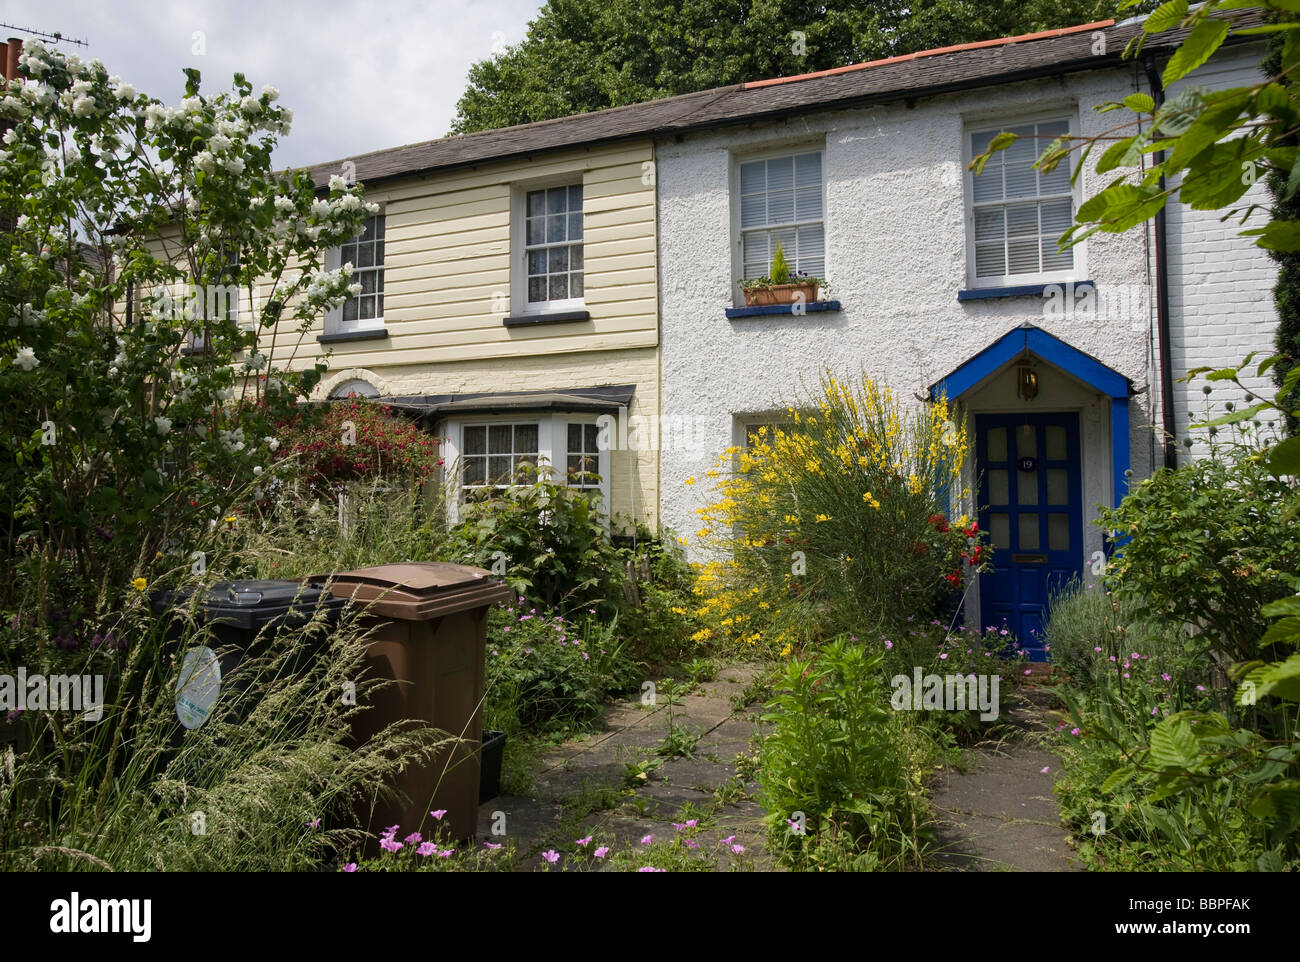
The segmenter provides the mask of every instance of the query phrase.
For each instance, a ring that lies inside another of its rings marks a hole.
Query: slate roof
[[[1141,17],[1117,24],[1109,20],[1034,34],[937,49],[805,75],[752,82],[546,121],[457,136],[372,152],[307,168],[321,187],[349,160],[356,165],[356,179],[367,183],[567,148],[608,143],[635,138],[660,137],[712,127],[783,117],[818,109],[844,108],[926,97],[965,89],[1121,65],[1124,47],[1141,32]],[[1164,57],[1187,35],[1183,30],[1154,35],[1146,41],[1145,50]],[[1260,24],[1258,11],[1228,11],[1238,28]],[[1106,51],[1094,54],[1094,32],[1105,33]],[[1257,39],[1232,35],[1227,43]]]

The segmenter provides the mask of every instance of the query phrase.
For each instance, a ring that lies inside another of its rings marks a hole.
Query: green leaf
[[[1082,204],[1079,209],[1076,219],[1081,222],[1095,222],[1107,232],[1120,233],[1146,220],[1163,206],[1166,198],[1158,186],[1138,185],[1116,182]]]
[[[1188,0],[1169,0],[1151,13],[1143,23],[1143,31],[1149,34],[1163,32],[1176,26],[1187,17],[1189,10]]]
[[[1166,173],[1173,173],[1187,166],[1202,152],[1228,135],[1233,125],[1250,102],[1250,91],[1238,89],[1225,99],[1217,99],[1207,103],[1199,115],[1176,139],[1176,143],[1166,162]],[[1190,99],[1181,97],[1166,105],[1171,115],[1191,110]]]
[[[1206,19],[1196,26],[1175,52],[1166,66],[1162,80],[1164,86],[1168,88],[1204,63],[1219,47],[1227,37],[1230,25],[1228,21],[1217,19]]]
[[[1241,685],[1238,690],[1237,699],[1239,704],[1248,684],[1253,684],[1256,699],[1271,695],[1292,702],[1300,702],[1300,653],[1295,653],[1282,662],[1265,664],[1252,669],[1241,680]]]
[[[1111,145],[1097,161],[1096,170],[1098,174],[1106,173],[1118,167],[1134,167],[1138,165],[1141,156],[1140,143],[1142,135],[1136,135],[1121,140]]]
[[[1150,749],[1150,758],[1160,768],[1184,770],[1191,768],[1196,761],[1197,751],[1197,742],[1190,726],[1185,720],[1173,717],[1162,719],[1151,732]]]
[[[1136,775],[1136,769],[1132,767],[1122,767],[1110,773],[1101,785],[1100,789],[1103,794],[1108,794],[1112,793],[1119,787],[1131,780]]]
[[[1150,113],[1154,111],[1155,105],[1153,98],[1149,95],[1144,93],[1134,93],[1124,98],[1123,104],[1133,111],[1140,113]]]
[[[1266,463],[1271,473],[1278,475],[1300,476],[1300,435],[1283,440],[1269,450]]]
[[[1247,230],[1241,233],[1246,236],[1257,236],[1256,245],[1266,250],[1289,251],[1295,251],[1300,250],[1300,221],[1274,220],[1263,228]]]
[[[1300,28],[1300,24],[1290,23],[1279,23],[1247,28],[1243,28],[1236,31],[1236,36],[1242,36],[1259,35],[1286,31]]]
[[[1206,380],[1214,382],[1234,380],[1238,375],[1238,370],[1235,368],[1222,368],[1207,374]]]

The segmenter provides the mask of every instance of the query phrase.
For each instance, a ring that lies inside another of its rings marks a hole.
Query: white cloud
[[[353,0],[268,2],[197,0],[157,3],[129,0],[96,3],[53,0],[7,0],[5,21],[88,41],[88,48],[59,44],[60,49],[103,60],[107,68],[142,91],[174,105],[184,93],[183,67],[199,68],[205,90],[228,89],[233,72],[242,71],[258,92],[267,83],[281,90],[280,104],[294,111],[293,133],[281,142],[275,158],[280,165],[308,165],[446,135],[471,64],[489,55],[495,43],[518,43],[542,4],[539,0],[385,0],[369,3]]]

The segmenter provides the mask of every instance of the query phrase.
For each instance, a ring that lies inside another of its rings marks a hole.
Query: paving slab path
[[[531,796],[499,796],[480,805],[478,841],[502,841],[492,828],[502,820],[524,869],[540,868],[542,850],[572,851],[574,840],[593,833],[619,850],[636,844],[648,833],[663,841],[675,834],[671,824],[682,820],[684,809],[694,814],[708,813],[709,829],[697,836],[703,851],[717,851],[717,842],[731,834],[746,848],[746,864],[758,870],[776,869],[764,845],[763,809],[756,801],[752,767],[736,760],[753,752],[755,735],[761,727],[758,706],[750,703],[750,686],[761,671],[753,665],[723,667],[712,681],[702,682],[677,698],[667,697],[661,685],[653,705],[643,705],[639,693],[608,706],[591,732],[544,753]],[[689,756],[660,754],[672,731],[689,750]],[[638,762],[645,777],[638,777]]]
[[[543,869],[542,851],[553,848],[561,853],[560,869],[575,839],[591,834],[620,850],[634,846],[648,833],[661,840],[671,837],[684,812],[709,815],[709,829],[697,836],[704,851],[716,851],[718,841],[731,834],[745,847],[748,866],[761,871],[781,870],[767,850],[753,770],[737,756],[751,756],[763,727],[749,689],[761,669],[745,665],[721,668],[713,681],[700,683],[678,700],[659,695],[654,705],[644,706],[637,694],[608,705],[592,731],[547,751],[542,757],[532,794],[500,797],[480,805],[478,841],[502,841],[492,830],[502,818],[523,870]],[[1052,788],[1060,761],[1040,744],[1049,692],[1030,686],[1029,704],[1010,710],[1010,734],[996,746],[977,747],[964,771],[951,767],[940,772],[931,786],[938,844],[931,866],[946,871],[1082,871],[1067,841]],[[674,727],[696,741],[688,757],[657,754]],[[634,775],[638,762],[646,772],[644,778]]]
[[[1061,872],[1083,871],[1083,867],[1069,845],[1052,787],[1061,767],[1058,757],[1043,747],[1037,734],[1048,730],[1043,718],[1052,696],[1045,689],[1030,684],[1024,691],[1029,703],[1010,711],[1011,732],[998,746],[976,748],[966,771],[945,768],[932,785],[932,801],[937,817],[938,850],[935,862],[948,871],[1016,871]]]

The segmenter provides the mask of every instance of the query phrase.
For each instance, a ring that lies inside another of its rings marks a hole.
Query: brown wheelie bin
[[[430,763],[409,767],[394,784],[410,801],[401,804],[378,799],[365,806],[361,826],[377,834],[392,825],[400,825],[399,839],[418,829],[426,838],[433,836],[432,810],[446,809],[442,822],[456,839],[471,838],[477,827],[487,616],[491,604],[514,599],[514,591],[482,569],[449,563],[406,562],[359,569],[311,578],[312,584],[331,579],[333,594],[363,606],[374,625],[366,661],[366,677],[397,680],[372,694],[369,710],[361,713],[353,732],[360,741],[401,719],[421,719],[462,741],[442,749]]]

